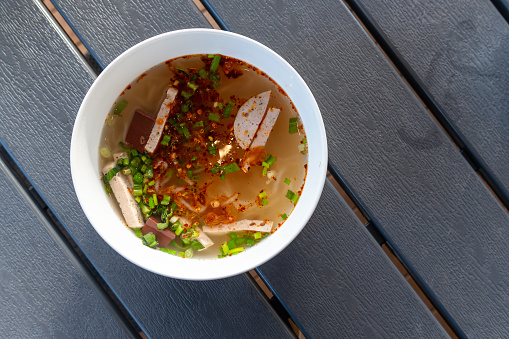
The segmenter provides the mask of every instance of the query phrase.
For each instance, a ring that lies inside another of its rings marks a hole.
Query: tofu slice
[[[127,178],[119,172],[109,181],[111,188],[120,207],[126,223],[130,228],[139,228],[143,227],[145,223],[140,209],[138,204],[134,198],[129,187],[129,183]],[[105,174],[116,165],[116,161],[103,168],[103,173]]]
[[[262,220],[243,220],[228,224],[224,224],[216,226],[211,226],[203,225],[203,232],[208,233],[219,233],[239,231],[250,231],[269,232],[272,230],[273,222],[269,221],[266,222]]]
[[[280,113],[280,109],[272,107],[268,109],[265,117],[262,122],[256,134],[256,135],[249,148],[250,151],[257,147],[264,147],[268,139],[274,125]],[[243,161],[242,169],[244,173],[247,173],[251,165],[250,164],[254,159],[250,159],[252,153],[248,152],[245,159]]]
[[[145,146],[145,150],[149,153],[153,153],[157,147],[159,143],[165,125],[178,93],[177,89],[171,86],[166,93],[166,97],[163,102],[157,115],[156,120],[151,132],[148,140]]]
[[[234,134],[237,141],[241,148],[245,150],[250,146],[257,130],[264,116],[270,97],[271,91],[267,91],[252,97],[241,106],[236,117],[234,124]]]

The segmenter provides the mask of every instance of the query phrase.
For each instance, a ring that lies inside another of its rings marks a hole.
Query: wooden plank
[[[126,337],[128,333],[124,332],[122,327],[110,313],[107,307],[55,241],[48,233],[43,225],[45,221],[38,211],[33,209],[24,199],[22,195],[12,183],[12,176],[5,172],[5,165],[0,161],[0,195],[5,198],[0,201],[0,219],[2,223],[0,234],[2,241],[0,248],[0,331],[4,337],[12,338],[59,337]]]
[[[0,85],[2,89],[0,96],[0,138],[46,202],[82,249],[118,298],[149,337],[213,337],[220,333],[226,337],[258,337],[273,338],[288,337],[289,333],[272,310],[242,276],[217,281],[201,282],[179,281],[162,277],[143,270],[123,259],[102,241],[88,222],[80,208],[72,187],[68,156],[72,127],[79,105],[94,77],[81,60],[63,41],[56,30],[37,7],[37,2],[23,3],[9,1],[0,3],[0,14],[4,19],[0,24]],[[172,22],[172,15],[166,15],[165,20]],[[173,321],[184,317],[189,321]]]
[[[97,0],[89,1],[53,0],[54,4],[59,8],[76,32],[81,40],[97,60],[104,67],[121,53],[137,43],[158,34],[179,29],[192,28],[212,28],[208,22],[191,0],[187,1],[179,1],[151,0],[105,1]],[[89,24],[94,21],[94,25]]]
[[[251,1],[222,2],[214,0],[210,2],[231,30],[253,38],[272,48],[290,62],[308,83],[317,100],[323,115],[328,136],[330,162],[354,192],[382,233],[434,300],[460,334],[491,337],[504,337],[509,335],[509,315],[504,305],[509,304],[509,274],[506,269],[509,264],[509,250],[505,242],[509,237],[509,219],[506,212],[460,154],[344,4],[333,0],[277,2],[261,1],[254,6]],[[277,277],[267,276],[269,282]]]
[[[509,62],[507,56],[509,49],[509,27],[507,22],[491,2],[486,0],[466,1],[455,1],[437,0],[414,3],[407,2],[399,3],[392,1],[357,0],[367,11],[403,59],[408,64],[419,80],[440,107],[442,111],[495,178],[507,199],[509,195],[509,123],[508,115],[509,97]]]
[[[261,276],[267,280],[272,288],[290,312],[307,338],[326,336],[332,338],[397,338],[448,337],[423,303],[415,294],[402,276],[384,254],[382,250],[331,184],[327,182],[318,207],[310,221],[296,240],[281,254],[258,269]]]

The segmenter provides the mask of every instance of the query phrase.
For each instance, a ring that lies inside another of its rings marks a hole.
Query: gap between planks
[[[439,312],[405,267],[403,263],[399,260],[387,244],[385,243],[380,245],[384,252],[393,263],[431,312],[445,329],[452,338],[458,338],[452,329]],[[88,50],[52,3],[51,0],[42,0],[42,2],[48,9],[51,14],[58,23],[70,40],[90,64],[90,54]],[[347,4],[352,14],[359,22],[381,51],[392,64],[394,68],[424,106],[436,122],[443,130],[457,148],[460,149],[448,133],[444,129],[419,96],[418,96],[400,71],[373,37],[363,23]],[[365,225],[369,222],[365,215],[343,189],[335,178],[328,172],[327,177],[350,207],[361,222]],[[254,269],[248,272],[263,293],[269,302],[275,302],[273,293],[263,280]],[[192,0],[194,4],[209,23],[215,29],[221,29],[220,26],[205,7],[200,0]],[[289,325],[295,334],[300,339],[306,338],[290,316],[279,314],[285,318],[284,322]],[[146,339],[146,335],[140,331],[139,335]],[[97,65],[91,65],[95,67],[96,74],[100,73],[97,69]],[[480,176],[484,183],[484,178]]]

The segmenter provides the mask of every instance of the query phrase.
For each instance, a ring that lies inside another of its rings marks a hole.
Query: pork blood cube
[[[135,112],[131,121],[125,140],[125,142],[135,148],[138,152],[143,153],[153,127],[155,123],[155,118],[138,109]]]
[[[158,230],[157,224],[163,222],[160,218],[155,216],[151,216],[146,222],[144,227],[141,229],[143,236],[151,232],[155,235],[160,247],[164,247],[168,245],[176,236],[174,232],[167,229]]]

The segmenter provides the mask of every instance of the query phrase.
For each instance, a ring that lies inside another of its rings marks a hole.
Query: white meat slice
[[[138,204],[134,198],[129,187],[129,183],[127,178],[119,172],[109,181],[110,186],[120,207],[126,223],[131,228],[140,228],[144,226],[144,223],[142,214]],[[103,173],[105,174],[116,165],[116,161],[103,168]]]
[[[216,226],[210,226],[204,225],[202,230],[206,233],[222,233],[238,231],[250,231],[269,232],[272,230],[273,222],[271,221],[266,222],[262,220],[242,220],[232,223],[228,224],[224,224]]]
[[[165,125],[178,92],[177,88],[171,87],[166,91],[166,98],[164,99],[156,118],[156,121],[153,127],[148,140],[145,146],[145,150],[150,153],[153,153],[159,143]]]
[[[271,91],[267,91],[252,97],[241,106],[236,117],[234,124],[234,134],[238,143],[242,149],[248,149],[263,118],[270,98]]]
[[[280,109],[272,107],[269,108],[263,121],[258,131],[257,132],[255,137],[249,148],[250,149],[261,146],[265,146],[274,125],[280,113]],[[245,158],[243,162],[242,170],[247,173],[250,167],[250,162],[254,159]],[[249,153],[247,155],[249,158]]]
[[[214,244],[212,240],[208,237],[200,227],[195,227],[195,230],[199,232],[199,236],[196,238],[200,244],[204,246],[204,248],[199,251],[206,249]]]

